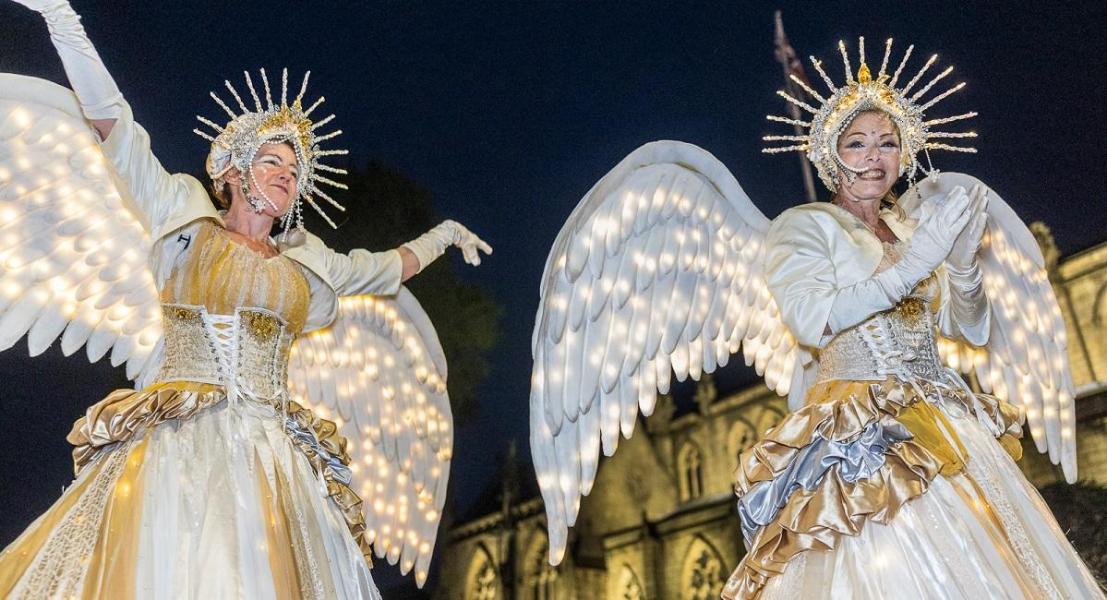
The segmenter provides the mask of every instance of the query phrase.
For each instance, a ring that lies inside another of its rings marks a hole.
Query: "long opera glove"
[[[52,0],[18,0],[24,5],[41,13],[46,21],[52,42],[56,49],[70,83],[77,96],[84,115],[89,119],[118,119],[123,113],[124,99],[118,88],[86,34],[80,22],[80,18],[67,2]]]
[[[415,255],[419,263],[419,271],[423,270],[432,262],[444,253],[447,248],[452,245],[461,249],[465,262],[475,266],[480,264],[481,260],[478,250],[488,254],[492,254],[492,248],[486,243],[462,225],[451,220],[446,220],[418,238],[402,245],[407,248]]]
[[[827,322],[832,333],[837,333],[856,325],[872,315],[891,308],[903,298],[921,281],[932,273],[946,259],[958,236],[966,226],[971,215],[969,210],[970,200],[963,187],[958,186],[951,191],[935,212],[919,224],[902,258],[891,267],[873,276],[837,290]]]
[[[975,260],[966,272],[959,271],[951,265],[947,265],[950,298],[949,303],[950,316],[964,340],[976,346],[982,346],[988,343],[990,328],[990,305],[983,286],[983,278]]]

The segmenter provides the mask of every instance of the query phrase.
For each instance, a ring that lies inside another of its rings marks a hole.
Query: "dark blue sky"
[[[494,473],[497,457],[512,437],[525,453],[530,334],[544,258],[563,221],[590,186],[635,147],[654,139],[677,139],[703,146],[726,164],[769,218],[803,199],[796,158],[760,154],[760,136],[774,130],[762,117],[783,111],[780,66],[773,61],[772,11],[779,7],[798,53],[824,57],[834,78],[841,78],[835,42],[865,34],[872,56],[890,34],[900,50],[915,43],[914,69],[932,51],[957,68],[950,80],[966,80],[968,87],[939,106],[941,115],[977,110],[978,156],[934,154],[937,167],[973,173],[996,188],[1026,220],[1045,219],[1066,255],[1107,239],[1107,56],[1105,3],[766,3],[515,2],[391,3],[323,2],[155,3],[73,1],[89,33],[168,169],[200,171],[207,143],[190,133],[196,114],[219,115],[207,94],[228,78],[238,83],[245,68],[313,70],[311,90],[324,95],[355,161],[381,160],[432,190],[441,213],[471,227],[497,248],[494,257],[462,276],[486,286],[504,308],[502,339],[483,395],[483,414],[458,433],[452,478],[464,505]],[[121,382],[106,370],[51,356],[28,362],[21,344],[0,358],[0,440],[0,506],[0,544],[6,543],[50,503],[69,476],[65,432],[78,413]],[[40,17],[9,3],[0,3],[0,70],[64,80]],[[372,210],[372,199],[349,199],[351,210]],[[26,394],[30,379],[42,385],[34,396]]]

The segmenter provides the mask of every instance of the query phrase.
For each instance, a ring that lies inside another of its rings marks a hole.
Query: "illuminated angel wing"
[[[101,150],[98,139],[82,115],[72,91],[44,80],[0,73],[0,350],[7,349],[26,334],[31,356],[41,353],[60,337],[62,351],[68,356],[84,345],[93,363],[110,351],[113,366],[126,362],[127,377],[135,378],[147,362],[161,335],[161,314],[156,286],[147,264],[152,245],[133,203]]]
[[[591,492],[601,448],[608,457],[614,453],[620,435],[630,438],[639,413],[652,414],[658,391],[667,392],[673,370],[680,381],[723,366],[741,345],[746,359],[778,394],[787,395],[796,358],[796,342],[783,323],[764,280],[764,238],[770,221],[754,206],[727,168],[703,149],[679,142],[663,141],[646,144],[629,155],[588,192],[563,226],[547,259],[532,344],[534,363],[530,397],[531,447],[548,519],[551,563],[561,562],[569,528],[575,521],[581,497]]]
[[[341,434],[351,442],[351,455],[355,456],[353,490],[362,497],[368,538],[377,556],[399,566],[406,575],[414,566],[417,584],[424,584],[445,499],[453,441],[452,415],[446,389],[446,361],[434,328],[416,299],[405,287],[396,297],[362,296],[341,298],[337,320],[332,325],[299,338],[293,347],[289,368],[289,386],[295,399],[325,418],[337,420]]]
[[[978,257],[985,290],[992,306],[990,340],[984,348],[975,348],[961,341],[941,339],[939,347],[945,361],[952,367],[966,373],[974,371],[983,390],[1025,408],[1029,428],[1039,451],[1048,454],[1054,464],[1061,464],[1066,480],[1073,482],[1076,478],[1074,387],[1069,366],[1065,326],[1059,306],[1045,269],[1045,262],[1036,239],[1012,208],[993,190],[989,188],[988,225]],[[903,207],[911,215],[929,198],[945,194],[957,184],[969,190],[975,184],[985,185],[974,177],[957,173],[942,173],[937,182],[925,180],[904,195]]]

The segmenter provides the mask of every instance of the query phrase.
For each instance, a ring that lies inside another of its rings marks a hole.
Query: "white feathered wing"
[[[289,387],[296,401],[339,423],[339,432],[351,442],[354,478],[351,488],[362,498],[368,540],[377,556],[399,566],[406,575],[414,567],[418,585],[424,584],[445,499],[453,441],[452,415],[446,389],[446,361],[434,328],[416,299],[405,287],[396,297],[364,296],[341,298],[337,318],[330,326],[300,337],[293,346],[289,367]]]
[[[73,91],[41,79],[0,73],[0,351],[9,348],[26,333],[30,355],[38,355],[60,337],[62,351],[68,356],[84,345],[93,363],[109,351],[113,367],[126,362],[127,377],[135,379],[146,364],[162,334],[160,302],[149,264],[152,243],[135,206],[100,147],[99,140],[83,116]]]
[[[974,371],[983,390],[1024,408],[1031,433],[1039,451],[1048,454],[1052,463],[1061,465],[1067,482],[1074,482],[1077,474],[1075,443],[1074,386],[1070,370],[1065,326],[1058,302],[1047,275],[1044,259],[1036,239],[1012,208],[993,190],[974,177],[958,173],[942,173],[937,180],[924,180],[903,195],[900,203],[908,214],[916,214],[930,198],[943,196],[958,184],[968,190],[974,185],[983,185],[988,191],[988,224],[978,256],[985,291],[991,303],[991,325],[989,341],[984,348],[975,348],[962,341],[942,338],[939,348],[948,365],[965,373]]]
[[[597,470],[601,446],[605,455],[613,455],[620,435],[630,438],[639,414],[652,414],[658,391],[667,392],[672,372],[682,381],[726,364],[730,355],[742,347],[746,359],[778,394],[787,395],[796,361],[796,342],[784,324],[764,280],[764,238],[770,221],[754,206],[730,172],[708,152],[690,144],[660,140],[633,151],[586,194],[562,228],[547,259],[532,344],[534,362],[530,400],[532,453],[548,519],[551,564],[559,563],[565,550],[568,527],[575,523],[581,497],[589,493]]]

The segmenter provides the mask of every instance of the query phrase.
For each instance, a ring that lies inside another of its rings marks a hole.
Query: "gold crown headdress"
[[[252,177],[251,164],[261,145],[274,142],[287,142],[293,147],[298,165],[297,192],[292,205],[281,221],[286,233],[294,219],[298,229],[303,229],[302,212],[302,201],[308,202],[333,228],[336,224],[319,206],[317,199],[322,199],[340,211],[345,211],[344,207],[319,188],[319,184],[326,184],[339,189],[347,189],[346,185],[319,174],[319,170],[345,176],[346,170],[322,164],[318,159],[330,155],[348,154],[347,150],[321,150],[318,144],[340,135],[343,131],[337,130],[324,135],[317,135],[315,131],[335,118],[333,114],[313,123],[309,116],[326,98],[321,97],[305,110],[301,105],[311,72],[305,73],[299,93],[290,105],[287,100],[288,80],[288,69],[282,69],[280,104],[275,104],[270,93],[270,85],[265,70],[261,68],[260,73],[264,87],[266,106],[263,106],[249,73],[244,72],[247,87],[255,105],[255,110],[249,110],[232,84],[228,80],[224,83],[241,110],[241,114],[236,114],[214,91],[209,94],[231,119],[226,126],[221,127],[214,122],[199,115],[198,120],[214,130],[214,135],[194,128],[195,133],[211,142],[211,148],[206,163],[206,171],[217,186],[230,168],[235,167],[246,176]]]
[[[913,177],[919,167],[918,152],[926,153],[929,164],[929,149],[975,153],[976,148],[952,145],[936,140],[977,137],[975,132],[933,132],[930,127],[977,116],[975,111],[949,117],[925,120],[924,112],[966,85],[963,81],[925,102],[920,99],[951,72],[954,67],[948,67],[911,95],[912,90],[938,58],[936,54],[930,57],[917,74],[900,89],[895,87],[915,46],[909,46],[897,69],[889,77],[887,70],[893,39],[887,39],[883,59],[877,75],[873,78],[865,61],[864,37],[859,40],[860,65],[855,80],[844,41],[838,42],[844,65],[846,81],[842,87],[837,87],[823,69],[821,61],[812,56],[810,60],[832,94],[826,99],[793,73],[790,79],[821,104],[817,109],[781,90],[778,95],[813,115],[810,121],[771,115],[767,119],[809,129],[807,135],[766,135],[762,140],[772,142],[799,142],[788,146],[765,148],[762,152],[775,153],[795,150],[803,151],[816,167],[821,180],[832,192],[837,190],[839,169],[860,172],[844,164],[837,151],[837,139],[859,112],[876,109],[888,114],[899,130],[902,148],[899,175]]]

